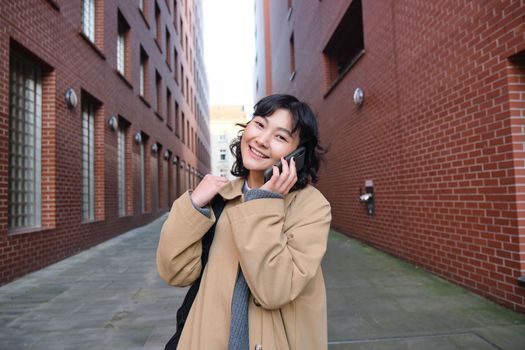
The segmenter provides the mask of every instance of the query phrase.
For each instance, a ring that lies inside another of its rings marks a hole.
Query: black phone
[[[305,147],[300,147],[285,157],[283,158],[289,163],[291,158],[293,157],[295,161],[295,164],[297,173],[301,170],[304,165],[305,153]],[[270,180],[273,174],[273,166],[265,170],[264,175],[264,181],[265,183]],[[281,161],[279,161],[274,165],[278,167],[280,174],[282,171],[282,166]]]

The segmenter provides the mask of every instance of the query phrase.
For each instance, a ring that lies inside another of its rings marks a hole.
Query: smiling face
[[[241,141],[241,147],[242,161],[245,168],[249,170],[248,181],[248,185],[252,188],[257,188],[263,185],[263,177],[264,171],[272,166],[285,156],[292,152],[298,147],[300,139],[297,131],[292,134],[293,124],[293,118],[289,111],[285,109],[277,109],[273,114],[266,117],[255,116],[248,124],[245,129]]]

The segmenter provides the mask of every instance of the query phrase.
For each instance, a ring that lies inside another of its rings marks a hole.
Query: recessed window
[[[95,163],[95,112],[97,107],[96,103],[92,99],[83,94],[82,99],[82,221],[90,221],[95,219],[95,205],[94,201],[95,197],[94,189],[95,179],[95,173],[94,169]]]
[[[220,149],[220,159],[221,161],[225,161],[226,159],[226,150],[224,149]]]
[[[174,46],[174,78],[176,83],[179,84],[179,74],[178,69],[179,64],[178,53],[177,49]]]
[[[165,44],[166,60],[168,67],[171,68],[171,36],[167,27],[166,26],[165,33]]]
[[[182,65],[181,66],[181,92],[184,97],[185,95],[185,86],[184,81],[185,83],[185,78],[184,69]]]
[[[156,27],[155,26],[156,33],[156,40],[159,47],[160,47],[162,42],[161,39],[161,34],[162,36],[161,29],[161,13],[157,3],[155,3],[155,19]]]
[[[129,70],[130,66],[128,63],[129,61],[128,56],[129,58],[130,43],[130,28],[127,22],[124,18],[120,12],[118,14],[118,25],[117,48],[117,69],[119,73],[128,78],[129,78],[130,74]]]
[[[118,154],[118,198],[119,216],[126,216],[126,129],[123,121],[119,120],[119,127],[117,132],[118,136],[118,146],[117,144]]]
[[[146,182],[145,175],[145,145],[144,136],[142,142],[139,144],[140,162],[140,212],[143,213],[146,211],[145,204],[145,180]]]
[[[95,0],[82,0],[82,31],[89,40],[94,43],[95,41]]]
[[[179,32],[180,43],[183,50],[184,50],[184,46],[183,35],[184,31],[182,18],[179,19],[180,34]]]
[[[166,88],[166,112],[167,124],[169,128],[172,128],[172,117],[173,119],[172,112],[172,95],[170,90],[168,89],[170,88]]]
[[[8,206],[9,210],[8,221],[8,229],[30,228],[41,226],[41,154],[42,102],[42,68],[38,65],[20,54],[12,52],[10,62],[10,72],[9,89],[10,93],[9,114],[9,173]]]
[[[182,114],[181,121],[181,125],[182,131],[181,129],[182,142],[185,143],[186,137],[185,119],[185,115],[183,111]]]
[[[331,37],[323,52],[325,55],[327,64],[326,71],[328,76],[328,80],[331,85],[335,83],[350,70],[357,61],[364,53],[364,40],[363,29],[362,6],[362,0],[353,0],[335,31]]]
[[[148,73],[148,64],[149,58],[148,56],[142,47],[141,46],[140,53],[140,57],[139,88],[139,94],[145,99],[149,98],[148,93],[149,82]]]
[[[176,136],[178,137],[180,136],[179,133],[180,126],[179,125],[179,115],[180,111],[179,110],[179,106],[178,102],[175,102],[175,121],[174,125],[175,131]]]
[[[162,80],[160,74],[156,71],[155,75],[156,89],[156,102],[157,102],[156,106],[156,110],[158,113],[159,114],[163,114],[161,113],[162,109]]]
[[[295,60],[295,52],[294,39],[294,35],[292,32],[292,34],[289,41],[290,51],[290,80],[293,80],[296,71]]]

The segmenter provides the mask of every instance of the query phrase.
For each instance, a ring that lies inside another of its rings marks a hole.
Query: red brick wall
[[[137,1],[97,1],[97,27],[94,45],[81,35],[81,1],[45,0],[23,0],[0,2],[0,285],[27,273],[43,267],[154,219],[169,210],[166,184],[157,182],[163,179],[162,166],[173,166],[172,160],[163,161],[163,152],[167,150],[203,174],[209,172],[209,158],[199,158],[168,126],[165,105],[156,114],[153,103],[155,99],[155,70],[163,77],[161,91],[164,95],[167,87],[172,92],[172,103],[177,102],[201,144],[209,149],[209,133],[201,119],[208,115],[207,92],[199,90],[204,80],[202,56],[201,10],[199,1],[188,1],[189,9],[184,9],[183,2],[178,1],[179,15],[183,16],[185,35],[189,36],[188,46],[183,49],[180,44],[180,30],[176,31],[173,24],[180,20],[173,15],[173,1],[147,0],[145,14],[140,13]],[[8,232],[9,72],[10,52],[15,49],[44,67],[43,88],[42,144],[42,227],[15,234]],[[83,223],[81,217],[81,92],[88,94],[101,103],[95,117],[95,218],[93,222]],[[109,129],[108,122],[111,115],[119,116],[127,121],[126,138],[126,216],[119,218],[118,207],[117,133]],[[171,62],[166,62],[165,34],[167,26],[171,37],[171,50],[176,47],[179,53],[179,64],[185,67],[189,86],[195,93],[197,105],[190,107],[174,79],[175,69]],[[130,48],[125,59],[130,65],[124,77],[116,71],[116,43],[118,10],[130,26]],[[145,143],[145,212],[140,211],[140,150],[134,139],[136,132],[141,132]],[[145,85],[150,87],[147,101],[139,98],[139,77],[140,45],[148,53],[148,80]],[[154,3],[160,7],[162,25],[160,46],[154,40]],[[73,111],[65,105],[64,95],[67,88],[73,88],[79,99],[79,105]],[[152,155],[151,146],[154,142],[163,145],[158,155]],[[151,194],[152,189],[160,186],[161,196]],[[158,158],[152,169],[150,158]],[[179,189],[179,194],[187,189],[184,183]],[[184,53],[190,49],[194,57]],[[195,59],[195,69],[189,69]],[[168,187],[175,189],[175,185],[168,183]]]
[[[351,1],[339,0],[306,2],[294,1],[290,20],[286,1],[270,0],[270,10],[273,93],[285,92],[294,94],[310,103],[319,116],[322,140],[330,147],[325,168],[318,186],[331,202],[334,228],[418,265],[515,310],[525,312],[525,288],[517,286],[516,278],[525,274],[524,183],[525,99],[522,85],[525,81],[524,65],[525,41],[524,1],[446,2],[434,3],[422,0],[402,1],[363,1],[363,17],[365,54],[330,92],[327,87],[326,64],[322,52]],[[376,215],[370,218],[357,197],[367,178],[373,180],[376,194]],[[289,36],[294,32],[296,76],[289,81]],[[353,104],[352,95],[357,86],[365,90],[365,104],[359,109]],[[511,59],[519,53],[521,59]]]

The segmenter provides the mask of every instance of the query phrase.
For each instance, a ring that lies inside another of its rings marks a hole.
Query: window
[[[95,217],[94,212],[94,161],[95,153],[94,136],[95,114],[95,105],[93,101],[87,97],[83,95],[82,104],[82,220],[85,221],[94,220]]]
[[[187,145],[189,148],[191,144],[190,141],[190,131],[189,120],[186,120],[186,127],[184,131],[185,135],[185,140],[187,141]]]
[[[166,60],[168,67],[171,68],[171,48],[170,46],[171,38],[170,34],[167,27],[165,30],[165,44]]]
[[[224,134],[220,134],[219,137],[219,139],[221,142],[225,142],[227,138],[227,135],[223,133]]]
[[[295,62],[295,56],[294,39],[294,35],[293,32],[290,38],[290,80],[293,80],[296,71]]]
[[[9,210],[8,221],[8,228],[13,229],[37,227],[41,226],[41,138],[42,116],[42,68],[19,54],[12,52],[10,60],[10,77],[9,88],[10,92],[9,115],[9,169],[8,206]]]
[[[364,53],[364,41],[363,30],[362,9],[361,0],[353,0],[338,26],[323,51],[325,55],[327,64],[326,70],[328,77],[327,81],[332,85],[339,81],[351,68]]]
[[[82,31],[89,40],[94,43],[95,41],[95,0],[82,0]]]
[[[178,102],[175,102],[175,121],[174,125],[175,131],[176,136],[179,136],[179,127],[180,129],[179,122],[179,106]]]
[[[180,42],[181,46],[184,51],[184,49],[183,35],[184,31],[183,22],[181,18],[179,20],[180,34],[179,32]]]
[[[140,67],[139,80],[140,78],[139,85],[139,93],[143,98],[147,99],[148,95],[148,85],[149,87],[148,78],[148,63],[149,59],[147,54],[145,52],[141,46],[140,53]]]
[[[182,142],[185,143],[185,116],[184,112],[182,112],[181,123],[182,132],[181,134],[182,138]]]
[[[162,112],[162,95],[161,97],[162,92],[161,88],[162,86],[162,82],[160,74],[156,71],[155,75],[156,87],[156,102],[157,102],[156,106],[156,110],[160,115]]]
[[[186,93],[185,98],[186,96],[186,101],[189,105],[189,95],[188,91],[189,83],[188,77],[185,77],[185,83],[186,87],[185,89]]]
[[[179,76],[178,69],[179,64],[178,59],[178,53],[176,48],[174,46],[174,78],[176,83],[179,84]]]
[[[169,128],[172,128],[172,117],[173,119],[172,112],[172,95],[170,90],[168,89],[170,88],[166,88],[166,112],[167,124]]]
[[[119,216],[125,216],[126,214],[126,161],[125,163],[126,155],[126,143],[125,139],[126,131],[121,125],[120,126],[117,133],[118,133],[118,169],[118,200]]]
[[[178,11],[177,0],[174,0],[173,3],[173,21],[175,29],[178,33],[177,21],[176,21],[178,17]]]
[[[140,153],[140,195],[141,213],[145,213],[145,149],[145,144],[144,140],[140,143],[139,147]]]
[[[129,43],[130,39],[130,28],[128,24],[123,17],[119,11],[118,16],[118,25],[117,48],[117,69],[119,73],[128,78],[130,76],[128,60],[130,47]]]
[[[182,65],[181,66],[181,92],[184,97],[185,95],[185,87],[184,83],[185,79],[184,69]]]
[[[156,34],[156,41],[159,47],[161,47],[161,42],[162,44],[161,37],[162,33],[161,32],[161,13],[157,3],[155,3],[155,18],[156,28],[155,26]]]
[[[224,149],[220,149],[220,159],[221,161],[225,161],[226,159],[226,150]]]

